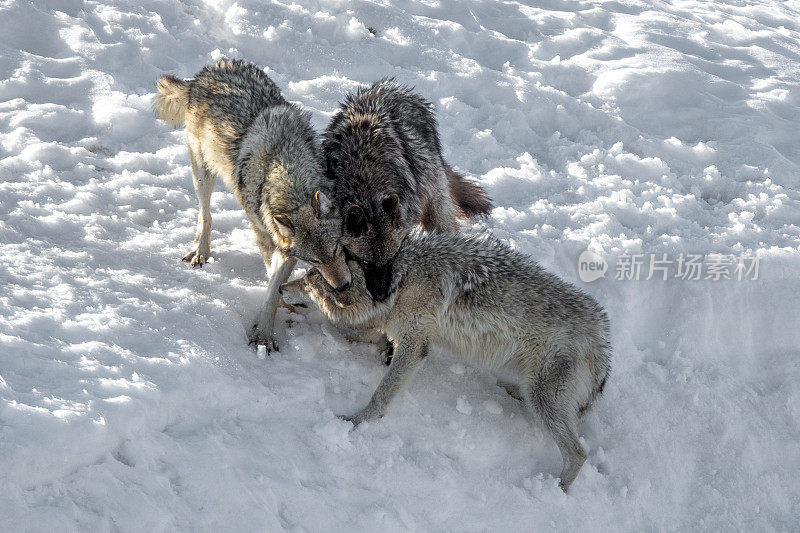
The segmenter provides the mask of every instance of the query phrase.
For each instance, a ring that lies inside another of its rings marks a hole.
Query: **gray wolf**
[[[341,217],[329,198],[332,188],[325,176],[318,138],[310,123],[309,115],[295,105],[287,103],[274,83],[259,67],[243,61],[223,59],[205,68],[192,79],[184,81],[171,76],[164,76],[158,80],[155,105],[158,116],[173,126],[185,125],[194,184],[199,203],[199,211],[196,247],[182,258],[193,266],[202,266],[211,255],[210,246],[211,219],[210,198],[217,176],[237,195],[248,217],[270,277],[267,299],[250,334],[250,343],[263,344],[269,349],[278,349],[272,337],[275,313],[280,299],[278,289],[288,278],[298,259],[311,263],[333,287],[346,288],[351,278],[342,247],[338,242],[341,235]]]
[[[393,258],[410,229],[419,224],[426,230],[448,231],[457,227],[457,219],[487,214],[492,205],[484,190],[452,169],[443,159],[436,121],[431,104],[409,88],[397,84],[391,79],[384,79],[347,96],[326,130],[323,145],[328,176],[335,181],[334,198],[343,215],[344,223],[342,241],[351,256],[360,262],[366,274],[367,289],[377,301],[387,298]]]
[[[366,408],[345,419],[357,424],[383,416],[389,403],[428,354],[431,343],[445,347],[466,360],[490,368],[523,403],[526,413],[552,436],[561,452],[563,463],[559,484],[566,492],[587,456],[577,437],[578,420],[602,391],[610,369],[609,321],[602,307],[588,295],[541,268],[536,262],[488,236],[438,233],[420,235],[410,234],[397,253],[387,299],[380,303],[369,297],[362,269],[356,261],[349,261],[353,279],[349,290],[336,293],[315,270],[281,288],[286,303],[300,303],[312,299],[331,320],[345,324],[376,328],[386,334],[394,346],[394,356],[388,370]]]

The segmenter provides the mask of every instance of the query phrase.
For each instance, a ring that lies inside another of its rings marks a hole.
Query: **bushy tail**
[[[188,103],[188,91],[189,87],[188,83],[170,75],[165,75],[158,79],[157,84],[157,88],[158,92],[155,98],[155,106],[157,114],[160,118],[175,127],[182,126],[185,122],[185,115]]]
[[[475,183],[467,179],[445,163],[445,168],[449,186],[450,194],[454,202],[463,218],[468,218],[479,215],[488,215],[492,206],[491,201],[483,188]]]

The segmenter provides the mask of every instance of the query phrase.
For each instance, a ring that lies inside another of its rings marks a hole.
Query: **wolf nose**
[[[391,291],[392,273],[392,263],[388,263],[380,267],[364,268],[365,278],[365,285],[367,290],[375,301],[380,302],[384,301],[389,295]]]
[[[336,292],[343,292],[347,290],[350,286],[351,284],[349,281],[335,288]]]
[[[284,287],[283,285],[280,285],[278,289],[279,294],[281,294],[282,296]]]
[[[371,292],[372,295],[374,300],[378,302],[382,302],[385,301],[388,296],[388,292],[380,289],[376,289],[374,293]]]

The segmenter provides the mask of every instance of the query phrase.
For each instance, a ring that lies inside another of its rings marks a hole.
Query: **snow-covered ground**
[[[674,0],[670,2],[553,0],[538,2],[291,2],[170,0],[6,0],[0,11],[0,531],[105,530],[391,531],[396,530],[795,530],[800,528],[800,178],[800,2]],[[567,496],[556,487],[561,460],[555,445],[526,423],[519,406],[485,372],[462,365],[452,355],[435,352],[383,420],[355,429],[334,416],[361,408],[386,370],[372,345],[352,345],[317,313],[303,318],[280,310],[280,352],[261,360],[246,344],[246,333],[265,294],[265,272],[243,213],[231,193],[219,189],[213,197],[215,263],[193,271],[179,259],[191,247],[197,210],[183,134],[156,120],[150,106],[156,77],[165,72],[187,77],[221,55],[245,58],[264,66],[288,98],[310,108],[320,131],[346,91],[386,75],[412,85],[436,104],[446,158],[489,190],[497,206],[483,226],[597,297],[607,308],[613,322],[613,374],[602,397],[580,427],[589,458]],[[689,281],[678,278],[645,280],[650,253],[676,261],[681,254],[727,254],[759,258],[758,280]],[[610,269],[601,280],[585,284],[578,278],[578,255],[588,247],[606,259]],[[616,280],[616,270],[628,254],[645,254],[642,280]]]

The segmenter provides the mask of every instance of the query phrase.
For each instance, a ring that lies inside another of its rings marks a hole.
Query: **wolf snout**
[[[382,302],[388,297],[391,291],[392,271],[392,262],[382,266],[376,266],[372,264],[365,264],[364,267],[365,282],[367,290],[375,301]]]
[[[351,273],[347,265],[343,263],[342,265],[321,265],[317,268],[319,273],[330,288],[337,292],[341,292],[349,288],[351,281]]]

